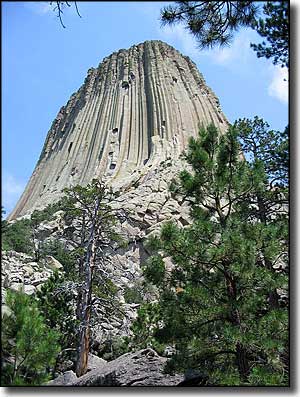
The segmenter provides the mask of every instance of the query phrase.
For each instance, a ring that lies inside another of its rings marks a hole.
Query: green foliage
[[[249,161],[258,168],[258,162],[264,168],[263,172],[265,172],[271,187],[275,184],[279,185],[280,187],[287,186],[288,182],[289,162],[289,127],[286,127],[283,132],[271,130],[269,129],[270,125],[262,119],[255,116],[253,120],[247,119],[240,119],[235,122],[235,128],[237,128],[239,132],[239,137],[243,153],[247,156],[249,156]]]
[[[9,223],[6,221],[2,221],[2,250],[13,250],[18,252],[22,252],[30,255],[34,253],[36,250],[34,238],[34,230],[44,221],[51,221],[53,214],[61,209],[61,201],[53,204],[48,205],[45,209],[39,211],[37,210],[34,211],[29,219],[23,219],[12,222],[14,223]]]
[[[133,327],[136,343],[144,346],[148,343],[175,346],[176,352],[168,366],[169,371],[192,369],[206,370],[211,385],[284,385],[287,381],[287,367],[282,357],[287,345],[288,316],[286,306],[280,306],[277,291],[287,288],[287,275],[284,270],[276,271],[273,266],[285,255],[287,248],[287,214],[276,196],[272,196],[269,181],[273,175],[273,153],[277,144],[272,141],[278,135],[266,131],[264,121],[256,119],[252,122],[246,121],[252,134],[245,133],[244,123],[237,123],[229,128],[226,134],[221,135],[213,125],[200,129],[199,139],[191,139],[185,157],[194,172],[181,171],[179,187],[175,193],[187,197],[191,205],[192,225],[182,228],[171,222],[164,224],[158,237],[151,239],[150,246],[154,254],[147,263],[144,273],[147,281],[155,283],[160,292],[159,303],[141,308]],[[251,134],[257,139],[256,146],[262,149],[261,155],[250,156],[251,146],[247,140]],[[166,269],[161,254],[172,258],[173,267]],[[241,145],[249,151],[247,161],[241,158]],[[278,192],[284,195],[284,186]]]
[[[1,222],[1,234],[3,235],[6,231],[8,226],[8,222],[7,221],[3,219],[3,216],[6,212],[3,207],[2,205],[1,209],[1,213],[2,217]]]
[[[101,357],[105,360],[110,361],[115,359],[124,354],[129,352],[129,338],[127,337],[115,337],[111,339],[106,339],[100,353]]]
[[[155,336],[156,333],[160,326],[161,314],[161,309],[158,303],[152,303],[142,304],[138,310],[138,315],[136,319],[132,324],[131,328],[133,335],[129,343],[129,350],[137,349],[141,349],[145,348],[150,347],[154,349],[160,354],[162,354],[165,348],[165,344],[160,342]]]
[[[176,5],[165,6],[161,12],[161,18],[162,24],[168,24],[183,23],[188,30],[196,39],[200,49],[217,45],[226,45],[232,38],[234,31],[241,27],[251,27],[257,13],[257,7],[252,1],[241,1],[237,2],[229,1],[220,2],[214,1],[205,2],[185,1],[181,1],[176,1]]]
[[[33,244],[31,238],[30,221],[26,219],[22,219],[14,222],[15,223],[6,223],[4,230],[2,228],[2,250],[7,251],[11,250],[28,254],[33,254]]]
[[[111,280],[111,271],[107,269],[111,263],[111,250],[123,244],[123,240],[116,230],[117,219],[116,210],[111,207],[112,202],[115,198],[115,193],[98,180],[94,179],[91,183],[84,187],[78,186],[68,189],[64,189],[65,196],[62,200],[62,208],[65,213],[64,218],[67,226],[64,235],[68,239],[68,243],[72,246],[78,274],[77,285],[77,302],[76,315],[79,325],[77,349],[78,354],[76,366],[77,377],[83,375],[87,369],[86,365],[90,342],[90,326],[95,320],[95,314],[100,318],[117,313],[123,315],[123,311],[119,307],[116,295],[116,287]]]
[[[68,250],[65,244],[58,240],[53,240],[55,241],[50,241],[42,244],[40,256],[43,258],[46,256],[52,256],[60,262],[63,266],[63,270],[67,279],[71,280],[76,278],[76,252],[72,252]]]
[[[36,302],[30,297],[20,292],[16,292],[8,291],[6,303],[11,311],[10,315],[4,314],[2,325],[2,357],[4,362],[2,369],[2,385],[10,386],[25,385],[40,385],[49,379],[49,369],[54,365],[56,357],[59,351],[58,341],[59,337],[58,333],[47,326],[44,319],[39,312]]]
[[[97,279],[96,277],[93,281],[93,293],[96,297],[101,298],[107,298],[111,297],[112,298],[116,296],[118,289],[118,288],[109,278],[105,279],[105,282],[99,283],[97,283]],[[102,281],[104,281],[103,279],[102,277]]]
[[[64,235],[73,247],[73,256],[78,262],[83,261],[91,244],[91,233],[93,233],[95,260],[109,262],[109,257],[103,254],[104,248],[111,248],[113,243],[121,246],[125,243],[122,238],[116,231],[117,220],[116,211],[112,209],[110,205],[115,197],[114,193],[103,185],[98,180],[93,180],[91,183],[84,187],[78,185],[70,189],[64,189],[65,195],[61,201],[61,207],[65,212],[64,217],[65,221],[70,227],[66,229]],[[77,227],[74,227],[73,222],[77,222]]]
[[[134,303],[138,304],[143,302],[144,301],[143,296],[141,291],[138,287],[134,286],[135,287],[126,287],[124,293],[124,298],[126,303]]]
[[[44,209],[40,210],[34,210],[30,218],[30,223],[31,227],[36,227],[38,226],[43,222],[52,220],[54,214],[62,209],[62,200],[59,200],[58,202],[47,205]]]
[[[154,284],[158,284],[159,282],[163,277],[165,273],[165,268],[164,263],[161,257],[159,256],[154,256],[148,261],[147,265],[144,270],[144,274],[147,279],[152,283]]]
[[[256,30],[258,34],[267,39],[267,44],[264,40],[261,44],[251,44],[251,46],[257,53],[257,57],[273,58],[273,63],[289,67],[289,24],[288,17],[289,5],[288,1],[267,1],[263,6],[263,10],[264,14],[263,18],[257,19],[259,6],[251,1],[189,1],[181,0],[175,2],[175,5],[169,5],[164,7],[161,11],[161,21],[163,25],[183,24],[186,29],[194,36],[200,49],[211,47],[218,45],[222,46],[229,44],[232,39],[234,32],[241,28],[250,27]]]
[[[76,337],[78,326],[78,322],[76,319],[75,307],[76,297],[76,293],[75,289],[65,276],[67,275],[61,275],[56,272],[42,285],[41,290],[37,292],[37,305],[45,320],[46,325],[52,329],[56,330],[60,336],[59,341],[61,348],[63,349],[76,347]]]
[[[267,44],[264,40],[261,44],[251,44],[251,46],[256,52],[258,57],[273,58],[273,64],[289,67],[289,1],[268,1],[263,5],[263,10],[266,17],[258,19],[254,26],[256,30],[262,37],[266,38]]]

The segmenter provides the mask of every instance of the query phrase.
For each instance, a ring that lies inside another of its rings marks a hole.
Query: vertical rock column
[[[218,100],[211,90],[207,87],[203,78],[192,61],[167,44],[160,41],[146,41],[127,50],[119,50],[103,60],[99,67],[90,69],[82,87],[72,95],[66,106],[61,108],[48,133],[40,158],[25,190],[9,219],[16,218],[55,201],[61,196],[63,188],[78,184],[84,185],[90,182],[92,178],[103,178],[115,188],[120,188],[132,184],[139,178],[146,175],[162,161],[168,158],[176,159],[186,146],[190,136],[195,136],[201,124],[206,125],[212,122],[219,127],[221,132],[227,128],[228,124],[220,109]]]

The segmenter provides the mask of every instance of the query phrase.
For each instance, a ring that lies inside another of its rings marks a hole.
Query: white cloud
[[[268,91],[269,95],[279,100],[283,103],[288,104],[288,69],[285,67],[283,68],[279,66],[273,66],[271,67],[272,71],[272,79],[270,84],[268,88]]]
[[[22,193],[23,193],[25,186],[26,183],[23,181],[17,180],[12,174],[4,172],[2,176],[2,204],[6,212],[7,216],[13,209]]]
[[[240,69],[241,64],[246,65],[251,61],[251,58],[255,58],[253,51],[250,47],[250,43],[254,41],[257,35],[253,30],[249,29],[244,29],[239,32],[235,34],[233,41],[229,43],[229,45],[221,48],[215,47],[211,50],[206,50],[205,53],[211,58],[214,63],[219,64],[224,66],[233,67],[238,66]]]
[[[238,36],[230,45],[222,48],[217,48],[210,51],[210,52],[206,51],[207,55],[210,56],[215,63],[223,65],[228,65],[234,62],[238,61],[244,63],[247,59],[250,42],[251,41],[244,38],[246,37]]]
[[[48,13],[53,12],[54,6],[55,8],[54,2],[51,6],[50,3],[51,2],[23,2],[24,6],[29,10],[39,15],[43,15]]]
[[[201,58],[206,57],[210,58],[212,62],[227,67],[233,67],[248,63],[251,57],[255,57],[253,51],[250,47],[250,43],[255,40],[257,34],[253,31],[249,29],[245,29],[236,34],[232,42],[228,46],[220,48],[221,47],[213,47],[212,49],[200,50],[197,45],[195,38],[185,29],[183,25],[178,24],[173,26],[158,27],[162,38],[172,44],[186,54],[190,56],[193,60],[197,61]]]

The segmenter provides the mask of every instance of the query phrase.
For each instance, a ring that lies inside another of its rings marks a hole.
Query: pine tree
[[[287,218],[288,208],[288,126],[284,132],[269,130],[269,125],[262,119],[255,117],[253,121],[248,119],[240,119],[235,122],[235,126],[238,130],[242,149],[244,154],[249,157],[251,166],[254,173],[260,172],[261,178],[254,179],[252,191],[248,198],[248,206],[252,207],[251,216],[265,225],[266,229],[270,232],[269,240],[272,241],[276,240],[281,241],[282,248],[277,259],[278,264],[287,262],[288,232]],[[274,264],[265,253],[268,249],[268,244],[264,244],[267,246],[262,249],[262,259],[267,267],[272,271]],[[274,307],[279,307],[279,295],[275,290],[270,293],[270,302]],[[276,271],[287,272],[287,267],[279,269],[277,265]],[[268,240],[267,235],[264,239]]]
[[[163,8],[161,12],[161,20],[163,24],[168,24],[183,23],[188,30],[196,39],[201,49],[214,46],[227,44],[232,38],[234,32],[241,27],[251,27],[255,19],[257,12],[257,5],[250,1],[185,1],[175,1],[176,5],[170,5]]]
[[[85,187],[77,186],[64,190],[65,196],[62,202],[62,208],[65,212],[65,220],[69,226],[65,229],[64,236],[68,239],[68,243],[72,246],[74,256],[77,260],[78,279],[76,316],[79,324],[76,371],[77,376],[83,375],[87,370],[87,363],[90,344],[90,335],[91,315],[93,307],[97,304],[103,307],[98,309],[104,313],[104,308],[109,307],[112,313],[115,309],[113,296],[114,288],[110,279],[111,275],[106,270],[106,266],[110,261],[109,250],[113,249],[114,242],[121,242],[120,236],[116,233],[115,228],[117,220],[117,210],[112,209],[111,204],[115,198],[113,192],[98,180],[94,180]],[[93,291],[97,292],[97,297],[93,296]],[[107,299],[107,293],[110,293],[110,300]]]
[[[251,46],[256,52],[258,57],[273,58],[273,64],[289,67],[289,2],[285,0],[286,1],[268,1],[264,4],[263,8],[266,18],[260,18],[254,25],[259,34],[267,39],[267,44],[264,40],[261,44],[251,44]]]
[[[268,183],[268,177],[262,163],[243,159],[238,138],[239,130],[237,125],[231,127],[222,137],[214,126],[210,125],[207,129],[201,128],[198,139],[191,139],[185,157],[193,172],[181,171],[180,180],[173,183],[172,191],[190,201],[192,224],[183,228],[170,221],[164,225],[159,236],[150,240],[150,246],[156,253],[147,264],[145,276],[157,285],[160,291],[159,306],[161,317],[160,325],[153,328],[153,336],[159,341],[174,347],[176,351],[169,365],[169,369],[192,369],[206,370],[212,385],[284,385],[287,381],[287,370],[283,357],[287,345],[288,329],[288,315],[286,307],[275,305],[270,301],[271,293],[287,288],[287,275],[283,272],[278,272],[273,268],[286,250],[284,216],[272,218],[267,222],[261,222],[257,208],[257,192],[265,193]],[[163,256],[172,257],[173,269],[166,269]]]
[[[72,282],[70,283],[65,275],[55,272],[42,286],[40,291],[37,292],[37,303],[40,311],[45,319],[45,323],[49,328],[57,330],[60,336],[59,341],[62,350],[76,349],[76,333],[78,325],[75,312],[76,302],[76,291],[72,284]]]
[[[44,319],[41,315],[35,302],[32,297],[28,296],[21,292],[15,292],[7,290],[6,304],[10,310],[9,314],[4,313],[2,324],[2,359],[3,359],[1,383],[6,386],[27,385],[40,385],[49,379],[50,368],[54,365],[56,357],[60,349],[58,344],[59,334],[47,326]]]
[[[259,57],[273,58],[273,63],[283,66],[289,67],[289,2],[285,0],[283,1],[267,1],[263,6],[263,17],[258,19],[259,9],[257,2],[249,1],[192,1],[180,0],[175,2],[175,5],[169,5],[164,7],[161,11],[161,21],[163,25],[172,25],[180,23],[195,37],[200,49],[208,48],[217,45],[225,45],[229,44],[237,30],[244,27],[250,27],[267,40],[259,44],[250,44]]]
[[[4,218],[3,220],[3,216],[7,213],[6,212],[3,206],[1,208],[1,234],[5,233],[6,229],[7,230],[8,223]]]

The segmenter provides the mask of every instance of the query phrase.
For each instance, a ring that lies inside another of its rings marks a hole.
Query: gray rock
[[[104,368],[104,367],[107,363],[107,361],[99,357],[92,354],[89,354],[88,359],[88,371],[90,371],[96,369],[100,369]]]
[[[24,293],[28,295],[32,295],[33,294],[36,292],[36,288],[32,285],[24,285]]]
[[[1,315],[2,317],[6,316],[10,316],[12,313],[11,309],[6,305],[2,305],[1,308]]]
[[[146,191],[158,193],[166,188],[166,176],[170,172],[173,160],[179,160],[179,155],[186,146],[189,137],[197,134],[199,124],[208,125],[211,121],[223,131],[227,129],[228,122],[220,110],[215,94],[207,87],[203,77],[192,62],[167,44],[160,41],[147,41],[125,50],[115,52],[108,57],[108,62],[103,61],[98,68],[90,69],[83,85],[60,110],[51,127],[38,163],[21,199],[7,220],[12,220],[57,201],[61,196],[63,188],[79,183],[84,185],[100,175],[105,179],[112,182],[112,186],[115,190],[122,188],[142,187],[144,192],[143,197],[147,196]],[[124,72],[124,56],[132,65],[133,73],[136,77],[128,88],[124,87]],[[60,229],[59,220],[41,224],[38,232],[45,237]],[[99,137],[95,143],[89,128],[97,122]],[[121,119],[130,133],[130,137],[120,131]],[[100,97],[105,108],[111,108],[112,112],[100,112]],[[83,138],[86,145],[75,145],[79,138]],[[122,105],[124,98],[128,98],[127,106]],[[161,174],[164,178],[156,178],[157,174]],[[130,126],[128,120],[135,120]],[[147,80],[151,70],[151,80]],[[204,89],[206,96],[200,94]],[[106,84],[99,83],[105,79]],[[60,136],[65,133],[63,141]],[[113,127],[107,129],[108,124]],[[165,181],[162,185],[160,179]]]
[[[207,386],[208,378],[208,376],[202,373],[197,370],[192,370],[192,369],[187,371],[184,375],[184,380],[180,382],[177,386],[180,387],[184,387],[203,386]]]
[[[101,367],[93,370],[71,382],[71,386],[175,386],[184,380],[184,375],[168,375],[163,372],[167,359],[158,355],[154,350],[147,348],[134,353],[127,353],[112,361],[107,363]],[[57,385],[62,384],[59,380],[55,380]]]
[[[46,266],[53,270],[61,270],[63,267],[63,265],[56,259],[52,256],[46,256],[45,261]]]
[[[26,262],[26,266],[23,267],[23,270],[25,267],[25,269],[29,268],[27,269],[39,269],[39,266],[37,262]]]
[[[27,273],[29,276],[33,275],[34,271],[32,267],[33,266],[29,266],[28,264],[24,266],[23,267],[23,272],[24,270],[26,275]]]
[[[13,283],[10,285],[10,289],[14,291],[23,291],[23,283]]]
[[[68,371],[63,374],[59,376],[53,380],[47,383],[47,386],[69,386],[73,384],[78,379],[73,371]]]

